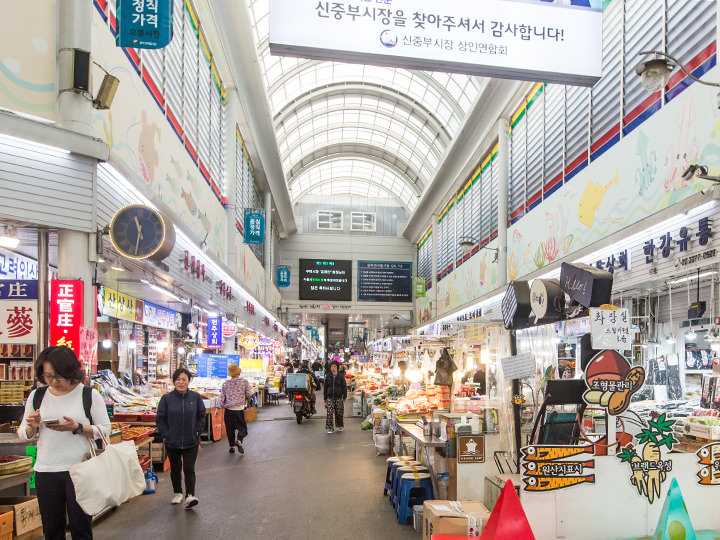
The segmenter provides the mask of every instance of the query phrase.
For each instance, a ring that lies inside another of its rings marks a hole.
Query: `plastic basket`
[[[0,464],[0,476],[2,476],[24,472],[25,472],[31,469],[33,464],[33,458],[29,456],[18,456],[17,455],[18,459],[10,462]]]

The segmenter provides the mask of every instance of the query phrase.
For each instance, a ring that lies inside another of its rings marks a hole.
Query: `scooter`
[[[302,424],[303,417],[310,418],[312,415],[312,406],[310,394],[306,389],[292,389],[290,394],[291,398],[291,402],[296,418],[298,424]]]

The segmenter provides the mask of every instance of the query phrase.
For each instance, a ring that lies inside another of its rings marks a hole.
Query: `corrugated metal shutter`
[[[527,205],[535,204],[538,200],[542,200],[542,191],[544,174],[543,169],[544,158],[543,153],[543,141],[545,137],[545,114],[544,110],[545,102],[545,92],[541,90],[529,107],[526,114],[527,120],[527,132],[526,136],[527,140],[526,175],[526,201]]]
[[[457,243],[456,241],[453,247],[454,257],[454,261],[461,261],[464,254],[462,249],[459,245],[459,239],[466,235],[465,229],[466,217],[466,199],[464,196],[455,202],[455,226]]]
[[[547,85],[544,92],[545,96],[545,134],[543,143],[544,145],[544,186],[546,186],[558,176],[563,170],[564,129],[565,99],[565,90],[564,86],[556,85]]]
[[[165,95],[164,74],[164,49],[140,49],[141,66],[147,70],[154,83],[161,94]]]
[[[716,28],[717,24],[716,11],[716,2],[709,0],[667,0],[667,52],[672,55],[685,65],[695,59],[697,55],[710,46],[716,39]],[[696,66],[692,65],[691,71]]]
[[[622,74],[622,39],[623,29],[622,25],[623,7],[623,1],[613,1],[605,9],[603,15],[603,77],[591,90],[591,145],[593,145],[619,124],[619,108],[621,104],[621,90],[619,82]]]
[[[566,167],[576,161],[579,157],[584,156],[583,159],[587,158],[588,146],[588,141],[589,89],[580,87],[566,87],[565,116],[565,165]]]
[[[508,202],[509,206],[508,210],[512,220],[524,216],[524,205],[527,198],[525,186],[527,177],[526,160],[527,136],[527,114],[525,114],[515,125],[512,129],[510,141],[510,174],[508,182],[509,193]]]
[[[226,190],[225,172],[226,124],[226,112],[220,95],[213,82],[211,89],[210,136],[210,158],[209,167],[211,175],[217,184],[222,195],[227,195]]]
[[[492,190],[492,163],[489,163],[481,173],[481,205],[480,240],[483,245],[489,240],[493,230],[493,222],[492,215],[493,211]]]
[[[244,172],[245,162],[242,145],[239,137],[236,136],[236,159],[235,166],[236,198],[236,220],[240,223],[241,227],[244,227],[244,190],[245,174]]]
[[[498,227],[498,197],[499,175],[499,167],[496,159],[497,155],[495,155],[492,160],[492,174],[490,188],[491,186],[491,218],[490,229],[491,233],[490,235],[491,239],[497,235]]]
[[[186,11],[182,11],[185,18],[184,25],[183,71],[183,127],[186,136],[193,147],[197,150],[198,142],[198,85],[199,63],[199,45],[196,35]]]
[[[211,107],[210,103],[211,95],[211,76],[209,67],[205,62],[204,58],[201,54],[198,73],[198,128],[197,151],[200,159],[209,171],[210,165],[210,149]]]
[[[93,172],[96,160],[76,154],[71,154],[0,135],[0,189],[3,195],[0,199],[0,214],[7,218],[25,221],[31,216],[33,223],[55,228],[89,232],[94,230],[93,213],[96,203],[93,191]]]
[[[170,109],[172,113],[180,124],[182,126],[183,58],[184,32],[183,28],[184,22],[184,4],[183,0],[174,0],[173,31],[173,38],[165,49],[166,72],[165,79],[165,94],[166,104]]]
[[[663,44],[664,30],[663,26],[664,10],[664,0],[646,0],[642,2],[636,1],[624,2],[624,30],[625,41],[623,54],[624,62],[623,113],[624,117],[636,110],[650,95],[641,85],[641,79],[635,72],[635,68],[641,60],[639,52],[649,50],[663,50]]]
[[[473,182],[473,184],[470,190],[471,194],[472,222],[471,220],[471,235],[479,241],[482,242],[481,221],[481,199],[482,201],[481,186],[482,182],[480,173],[478,173]]]

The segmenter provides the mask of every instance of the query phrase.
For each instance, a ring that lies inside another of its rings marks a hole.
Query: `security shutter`
[[[498,197],[499,175],[499,167],[497,161],[497,153],[492,160],[492,174],[490,188],[491,186],[491,193],[490,197],[491,201],[491,211],[490,234],[491,239],[496,236],[498,229]]]
[[[465,234],[466,201],[464,195],[462,198],[458,197],[455,204],[455,224],[457,241],[454,246],[454,261],[460,261],[463,256],[463,251],[459,244],[459,239],[467,235]]]
[[[197,151],[198,145],[198,94],[199,48],[198,40],[188,14],[184,9],[183,14],[185,19],[183,29],[184,29],[183,68],[183,127],[186,137]]]
[[[527,142],[526,161],[526,201],[528,205],[532,202],[529,200],[534,198],[533,202],[537,201],[536,195],[542,192],[543,182],[543,165],[544,161],[543,150],[543,141],[545,137],[545,116],[544,112],[545,94],[541,88],[534,100],[529,106],[526,113],[527,123],[527,131],[526,138]],[[542,193],[539,198],[542,199]]]
[[[480,240],[483,245],[489,240],[493,229],[492,208],[492,161],[490,161],[481,173],[481,201],[480,206],[481,210],[480,231]]]
[[[717,21],[716,16],[716,2],[709,0],[667,0],[667,52],[677,58],[679,62],[685,65],[695,60],[697,56],[715,41]],[[696,62],[691,66],[694,70]]]
[[[161,95],[165,95],[164,74],[164,49],[140,49],[141,66],[146,69],[151,78]]]
[[[587,156],[588,146],[588,118],[589,110],[588,101],[589,89],[580,87],[568,87],[566,89],[565,114],[565,165],[566,167],[582,155]]]
[[[483,238],[481,230],[481,205],[482,195],[481,190],[482,182],[480,173],[473,179],[473,184],[470,190],[471,194],[472,207],[472,216],[470,234],[479,241],[481,242]]]
[[[204,56],[201,51],[200,56],[198,74],[198,128],[197,151],[200,159],[207,169],[209,169],[210,159],[210,128],[211,130],[210,110],[211,90],[210,69],[205,60]]]
[[[544,185],[546,185],[554,179],[563,169],[564,126],[565,103],[565,87],[558,85],[547,85],[544,92],[545,117],[544,138],[543,142],[544,150]]]
[[[211,86],[210,103],[210,155],[209,168],[211,176],[218,186],[222,195],[226,195],[225,169],[226,127],[226,111],[223,105],[221,95],[213,81]]]
[[[166,106],[169,107],[178,122],[182,125],[183,61],[184,32],[183,28],[184,22],[184,0],[174,0],[173,7],[174,11],[173,18],[173,38],[168,45],[164,48],[165,52],[166,71],[165,82],[165,92]]]
[[[236,135],[235,141],[236,145],[235,179],[236,185],[236,220],[240,223],[241,227],[244,227],[244,181],[245,174],[244,170],[245,166],[245,161],[242,144],[240,138]]]
[[[508,182],[509,195],[508,199],[509,209],[508,207],[509,214],[515,218],[522,216],[524,213],[524,204],[527,198],[526,194],[525,183],[527,175],[526,163],[527,133],[527,114],[524,114],[515,124],[512,128],[510,143],[510,174]]]

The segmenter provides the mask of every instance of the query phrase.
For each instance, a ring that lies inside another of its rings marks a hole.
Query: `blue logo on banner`
[[[207,318],[207,342],[208,348],[222,348],[222,318],[219,317],[215,318]]]
[[[249,244],[261,244],[264,242],[265,234],[265,211],[263,210],[248,208],[244,208],[244,243]]]
[[[38,280],[0,280],[0,299],[5,300],[36,300],[38,297]]]
[[[278,266],[277,269],[277,280],[276,278],[278,288],[284,288],[289,287],[290,283],[290,268],[287,266]]]
[[[163,48],[169,44],[173,36],[172,20],[173,0],[117,0],[117,24],[116,45],[122,47],[152,49]]]

